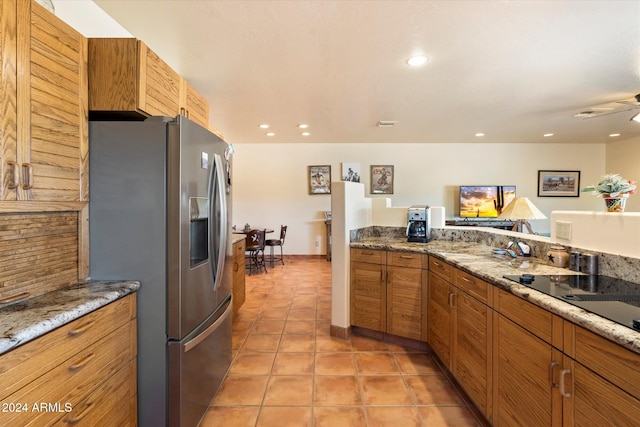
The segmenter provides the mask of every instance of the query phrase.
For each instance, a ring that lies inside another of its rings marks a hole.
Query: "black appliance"
[[[640,284],[635,283],[624,280],[602,275],[541,275],[524,274],[520,275],[505,275],[504,278],[514,281],[600,316],[630,328],[640,331]]]
[[[424,243],[428,242],[430,233],[430,222],[429,207],[425,205],[415,205],[409,207],[407,215],[407,225],[406,234],[409,242],[419,242]]]

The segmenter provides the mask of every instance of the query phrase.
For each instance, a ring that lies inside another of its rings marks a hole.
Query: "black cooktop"
[[[603,317],[633,329],[640,331],[640,284],[601,275],[538,275],[525,274],[521,275],[505,275],[504,278],[517,282]]]

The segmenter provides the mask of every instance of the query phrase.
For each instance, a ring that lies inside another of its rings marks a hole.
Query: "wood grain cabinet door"
[[[554,426],[562,424],[562,400],[557,383],[561,369],[562,353],[545,342],[498,313],[494,313],[493,326],[493,416],[492,423],[494,427],[535,426]]]
[[[391,334],[418,340],[426,340],[426,324],[423,314],[426,298],[424,294],[426,290],[422,278],[422,270],[418,268],[412,268],[392,266],[387,266],[387,332]]]
[[[20,168],[20,187],[17,198],[24,200],[51,201],[79,201],[88,200],[88,131],[87,78],[86,70],[87,44],[84,37],[50,12],[33,1],[17,2],[19,9],[18,16],[30,16],[30,22],[18,21],[18,71],[17,110],[18,122],[17,129],[18,161]]]
[[[17,45],[16,36],[17,14],[15,1],[1,0],[0,5],[0,29],[2,33],[0,40],[0,106],[2,113],[0,120],[0,175],[2,182],[0,189],[0,200],[16,200],[19,176],[18,169],[16,134],[17,113],[16,109],[17,87],[17,74],[16,70],[17,58]]]
[[[209,128],[209,102],[200,94],[184,79],[182,78],[180,94],[180,114],[199,124],[204,127]]]
[[[429,345],[451,372],[452,368],[452,338],[455,334],[455,326],[453,314],[452,301],[455,297],[453,290],[452,285],[442,277],[430,270],[428,277],[428,287],[427,310],[428,323],[427,328],[427,341]]]
[[[355,326],[366,328],[376,331],[382,332],[386,331],[386,265],[358,262],[351,262],[351,275],[350,300],[351,324]]]

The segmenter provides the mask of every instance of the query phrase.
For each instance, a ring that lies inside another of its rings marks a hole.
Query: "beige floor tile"
[[[431,355],[424,353],[393,353],[394,357],[400,369],[403,374],[441,374],[442,372]]]
[[[350,339],[353,351],[360,352],[384,352],[388,351],[388,347],[386,343],[382,341],[373,338],[358,336],[352,336]]]
[[[289,313],[288,320],[315,320],[316,316],[316,309],[290,309]]]
[[[284,327],[283,334],[314,334],[316,329],[316,324],[315,320],[287,320]]]
[[[420,427],[423,425],[416,407],[407,406],[405,407],[367,407],[366,411],[369,423],[369,427]]]
[[[360,391],[358,381],[356,376],[315,376],[314,401],[314,405],[325,406],[363,405]]]
[[[316,353],[315,362],[315,375],[357,375],[352,353],[348,352],[343,353]]]
[[[316,318],[317,320],[326,321],[330,321],[331,319],[331,310],[330,308],[328,309],[321,309],[323,310],[318,309],[316,312]]]
[[[295,353],[279,352],[276,357],[272,371],[272,375],[313,375],[314,371],[314,353],[310,352],[302,353]]]
[[[417,405],[463,405],[463,402],[454,389],[444,376],[440,375],[419,375],[415,376],[403,376]]]
[[[440,427],[476,427],[479,425],[469,409],[465,407],[455,406],[419,406],[418,409],[422,417],[424,422],[427,426]]]
[[[272,320],[260,319],[255,322],[251,330],[250,334],[281,334],[283,330],[285,322],[284,320]]]
[[[351,351],[351,346],[349,341],[338,338],[333,337],[326,335],[328,336],[316,336],[316,352],[340,352]]]
[[[307,376],[271,376],[267,388],[263,403],[266,406],[309,406],[312,404],[313,386],[313,376],[309,375]]]
[[[269,378],[268,376],[244,376],[228,375],[224,380],[221,386],[213,400],[212,405],[217,406],[261,405]]]
[[[268,352],[276,352],[280,341],[281,335],[262,335],[252,334],[247,337],[241,349],[243,351]]]
[[[260,406],[232,406],[228,407],[222,406],[211,406],[208,410],[199,426],[202,427],[254,427],[260,410]]]
[[[396,374],[400,373],[399,369],[392,354],[388,353],[366,352],[354,353],[357,368],[360,375],[373,375]]]
[[[366,418],[364,408],[360,407],[313,407],[313,413],[314,427],[367,427]]]
[[[315,337],[312,335],[282,335],[279,350],[281,352],[313,352],[315,349]]]
[[[286,320],[289,310],[288,308],[274,308],[269,305],[269,308],[265,308],[260,315],[258,320]]]
[[[364,404],[372,406],[391,405],[412,405],[413,403],[408,390],[400,374],[392,376],[360,376],[360,380],[363,392],[363,396]]]
[[[257,427],[306,427],[312,425],[312,411],[311,407],[262,407],[256,426]]]
[[[229,374],[256,375],[268,375],[270,374],[275,357],[275,353],[257,352],[240,352],[232,364],[229,370]]]

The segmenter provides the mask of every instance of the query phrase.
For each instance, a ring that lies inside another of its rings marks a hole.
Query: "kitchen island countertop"
[[[494,255],[491,247],[481,243],[438,240],[433,240],[427,243],[417,243],[407,242],[406,238],[392,237],[374,237],[350,242],[350,248],[355,248],[423,253],[437,257],[502,289],[507,291],[625,347],[640,354],[640,332],[614,322],[521,284],[503,278],[504,275],[519,275],[525,273],[544,275],[561,274],[581,274],[568,269],[551,266],[541,259],[533,257],[520,257],[513,258],[508,255]]]
[[[140,282],[120,280],[118,281],[93,281],[74,285],[20,302],[8,305],[0,308],[0,355],[43,335],[57,328],[129,294],[137,291],[140,287]]]

